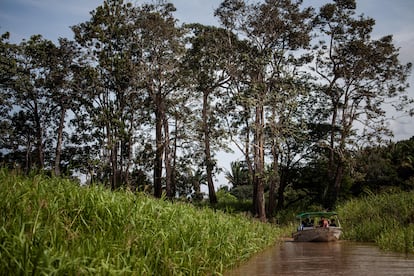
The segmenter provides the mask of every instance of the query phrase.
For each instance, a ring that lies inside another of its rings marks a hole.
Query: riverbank
[[[220,273],[247,259],[277,241],[282,234],[282,230],[271,225],[253,221],[243,216],[229,215],[206,208],[201,209],[185,203],[173,203],[163,200],[157,200],[142,194],[137,195],[127,191],[109,191],[99,186],[93,187],[81,187],[69,180],[38,175],[31,177],[23,177],[1,168],[0,173],[0,207],[2,211],[0,235],[0,271],[5,273],[22,274],[28,273],[39,274],[61,274],[160,275],[211,275]]]

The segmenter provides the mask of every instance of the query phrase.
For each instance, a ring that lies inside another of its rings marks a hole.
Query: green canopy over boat
[[[300,219],[304,218],[319,217],[326,217],[335,216],[338,214],[335,212],[305,212],[297,215],[296,218],[300,218]]]

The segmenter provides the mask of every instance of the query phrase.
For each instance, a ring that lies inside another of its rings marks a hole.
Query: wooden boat
[[[342,233],[342,229],[341,229],[337,214],[336,212],[307,212],[299,214],[295,217],[299,219],[300,224],[293,236],[294,241],[303,242],[330,242],[339,240]],[[315,224],[315,220],[318,220],[319,224]]]

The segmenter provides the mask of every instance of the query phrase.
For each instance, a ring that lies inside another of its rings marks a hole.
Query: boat
[[[336,212],[306,212],[299,214],[295,217],[299,220],[299,225],[296,232],[293,235],[293,240],[300,242],[330,242],[339,240],[342,233],[342,229]],[[316,225],[315,221],[319,221]]]

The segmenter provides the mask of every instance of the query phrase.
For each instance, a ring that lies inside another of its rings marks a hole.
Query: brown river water
[[[224,273],[224,276],[228,276],[285,275],[300,275],[304,276],[315,275],[361,275],[366,276],[373,275],[385,275],[389,276],[400,275],[409,275],[414,276],[414,255],[410,255],[386,252],[382,251],[373,244],[365,243],[358,243],[345,241],[321,243],[299,242],[287,241],[282,243],[256,255],[235,269]]]

